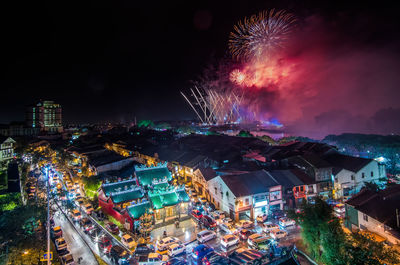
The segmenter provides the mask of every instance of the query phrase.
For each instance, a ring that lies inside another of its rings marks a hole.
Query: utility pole
[[[47,194],[47,232],[47,264],[49,265],[51,264],[50,259],[50,203],[49,188],[50,190],[49,175],[48,169],[46,166],[46,170]]]
[[[398,229],[400,227],[399,212],[399,211],[396,207],[396,213],[397,225]]]

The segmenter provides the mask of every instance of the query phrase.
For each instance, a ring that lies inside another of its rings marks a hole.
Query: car
[[[199,243],[203,243],[205,242],[213,239],[216,238],[216,233],[212,231],[208,230],[204,230],[200,232],[197,235],[197,239]]]
[[[167,265],[186,265],[189,264],[185,261],[187,260],[182,260],[181,258],[177,258],[173,257],[175,258],[170,258],[166,264]]]
[[[129,249],[132,249],[135,245],[136,244],[132,237],[128,234],[124,234],[121,238],[121,241],[123,245]]]
[[[76,209],[72,211],[72,217],[74,221],[79,221],[81,218],[81,212],[80,214],[79,210],[76,210]]]
[[[203,215],[200,220],[204,227],[208,229],[215,229],[216,227],[216,222],[210,217],[211,216]]]
[[[74,185],[75,189],[79,189],[79,186],[80,188],[79,182],[74,182]]]
[[[68,249],[69,248],[64,248],[57,251],[57,252],[60,257],[61,257],[70,253]]]
[[[261,214],[263,215],[258,215],[256,218],[257,223],[265,223],[268,219],[268,215],[266,214]]]
[[[166,251],[168,246],[173,244],[176,243],[181,243],[181,242],[178,238],[174,237],[168,237],[158,240],[156,244],[157,250],[161,252]]]
[[[51,231],[54,238],[58,238],[62,236],[63,233],[61,227],[59,226],[55,226],[57,227],[53,227]]]
[[[168,256],[166,255],[162,255],[158,253],[149,253],[148,256],[144,257],[144,256],[139,257],[139,265],[164,265],[169,263],[167,263],[168,259]]]
[[[81,226],[86,234],[88,232],[94,228],[94,226],[92,222],[89,218],[85,217],[86,218],[82,218],[79,222],[80,226]]]
[[[250,235],[254,234],[254,232],[250,230],[246,229],[243,229],[238,233],[241,240],[247,240]]]
[[[222,231],[227,234],[234,234],[238,233],[238,230],[232,225],[228,225],[224,223],[222,223],[218,226],[220,230],[221,231]]]
[[[200,220],[203,216],[202,214],[199,210],[195,209],[197,210],[192,210],[191,214],[195,219]]]
[[[143,244],[138,244],[135,249],[135,255],[147,256],[150,253],[154,252],[155,250],[153,245]]]
[[[280,230],[274,230],[270,232],[270,236],[276,240],[276,239],[280,239],[286,237],[287,235],[288,234],[284,231]]]
[[[173,243],[167,247],[167,252],[169,257],[173,257],[181,254],[185,252],[186,250],[184,245],[183,244],[179,244]]]
[[[219,211],[213,211],[212,213],[211,211],[211,216],[215,221],[217,224],[218,226],[221,222],[222,224],[223,218],[225,218],[225,214],[223,212]]]
[[[61,238],[57,238],[55,241],[55,245],[57,250],[60,250],[64,248],[67,248],[67,245],[63,237],[59,237]]]
[[[94,243],[99,243],[101,237],[104,233],[101,228],[95,227],[97,228],[94,228],[88,232],[88,234],[91,239]]]
[[[232,246],[237,245],[239,242],[239,238],[236,236],[229,234],[221,238],[221,246],[227,249]]]
[[[208,265],[226,265],[231,264],[228,258],[221,255],[215,252],[210,252],[204,256],[202,260],[203,264]]]
[[[273,209],[275,210],[271,210],[270,213],[271,217],[275,219],[278,219],[286,216],[286,214],[284,213],[285,212],[279,209]]]
[[[61,257],[61,261],[63,265],[71,265],[75,264],[74,261],[72,254],[68,254],[66,255],[65,255]]]
[[[91,215],[94,210],[91,204],[86,204],[83,206],[83,210],[84,210],[86,214]]]
[[[205,197],[201,196],[199,196],[199,201],[203,204],[207,203],[207,199]]]
[[[268,222],[270,223],[265,223],[263,227],[263,231],[268,234],[273,230],[275,230],[279,229],[279,225],[275,224]]]
[[[270,249],[273,239],[269,238],[264,238],[264,239],[253,241],[253,243],[250,247],[257,250],[268,251]]]
[[[105,254],[110,254],[111,249],[112,245],[110,238],[104,235],[102,236],[101,236],[99,241],[98,244],[100,250]]]
[[[84,202],[82,198],[75,198],[75,201],[74,199],[75,204],[79,207],[83,206]]]
[[[230,218],[223,218],[222,221],[222,223],[227,225],[228,226],[234,226],[234,223],[232,219]]]
[[[231,264],[239,265],[246,264],[256,264],[252,262],[255,260],[255,258],[251,256],[245,255],[245,253],[240,253],[236,251],[229,256],[229,257]]]
[[[265,236],[257,233],[254,234],[249,236],[247,240],[248,245],[251,246],[256,242],[268,239],[269,238]]]
[[[111,259],[117,264],[126,263],[127,260],[130,259],[130,255],[122,246],[118,245],[113,245],[115,246],[112,246],[110,251]]]
[[[201,261],[205,255],[206,255],[211,252],[214,252],[213,248],[211,248],[203,244],[201,244],[192,249],[192,258],[196,261]]]
[[[117,234],[119,233],[119,229],[117,225],[111,222],[107,222],[105,226],[106,230],[108,230],[110,233]]]
[[[279,226],[283,227],[281,228],[286,228],[291,226],[295,226],[296,223],[295,222],[293,219],[291,219],[284,217],[285,218],[280,218],[279,221]]]
[[[239,220],[239,221],[236,225],[236,227],[240,229],[253,227],[253,222],[252,222],[248,220]]]

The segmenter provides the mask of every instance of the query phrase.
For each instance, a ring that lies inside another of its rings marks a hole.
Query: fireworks
[[[270,56],[277,48],[283,47],[288,39],[296,20],[293,15],[282,10],[277,12],[273,9],[261,12],[257,15],[253,15],[249,19],[245,18],[243,22],[241,21],[236,25],[234,27],[234,31],[230,33],[229,48],[231,53],[234,58],[238,60],[249,60],[266,56]]]

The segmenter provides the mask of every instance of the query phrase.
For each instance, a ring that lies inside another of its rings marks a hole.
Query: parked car
[[[85,204],[83,207],[84,210],[86,214],[91,215],[94,210],[91,204]]]
[[[257,242],[268,239],[269,238],[265,236],[257,233],[256,233],[252,235],[248,237],[248,238],[247,242],[249,246],[253,246],[254,243]]]
[[[199,243],[203,243],[205,242],[213,239],[216,238],[216,233],[212,231],[208,230],[204,230],[200,232],[197,235],[197,239]]]
[[[280,226],[284,228],[290,227],[291,226],[295,226],[295,221],[291,219],[284,217],[285,218],[280,218],[279,221],[279,226]]]
[[[286,237],[287,235],[288,234],[284,231],[280,230],[275,230],[270,232],[270,236],[276,240],[276,239],[280,239]]]
[[[71,265],[75,264],[74,261],[72,254],[68,254],[66,255],[65,255],[61,257],[61,261],[63,265]]]
[[[110,254],[111,249],[112,245],[110,238],[108,238],[108,237],[104,235],[100,237],[99,243],[98,245],[100,250],[105,254]]]
[[[163,265],[167,264],[168,258],[168,256],[166,255],[162,255],[158,253],[151,253],[147,255],[149,256],[140,256],[139,259],[139,265]]]
[[[192,210],[191,214],[195,219],[199,220],[201,219],[203,215],[202,214],[199,210]]]
[[[173,257],[177,255],[179,255],[185,252],[185,246],[183,244],[179,244],[173,243],[167,247],[167,252],[169,257]]]
[[[57,238],[55,241],[55,245],[57,250],[61,250],[62,249],[67,248],[67,245],[63,237],[59,237],[61,238]]]
[[[216,222],[210,217],[211,216],[203,215],[200,220],[204,227],[208,229],[215,229],[216,227]]]
[[[224,223],[221,223],[219,226],[220,231],[222,231],[227,234],[234,234],[238,233],[238,231],[233,225],[229,225]]]
[[[175,237],[165,237],[167,238],[160,239],[156,244],[157,250],[162,252],[167,250],[167,247],[175,243],[181,243],[179,239]]]
[[[223,218],[222,223],[223,223],[229,226],[234,226],[234,223],[232,219],[227,217],[225,218]]]
[[[201,196],[199,196],[199,201],[203,204],[207,203],[207,199],[205,197]]]
[[[110,233],[117,234],[119,233],[119,229],[117,225],[111,222],[107,222],[109,223],[106,223],[105,227]]]
[[[264,238],[264,239],[253,241],[253,243],[250,247],[257,250],[267,251],[269,250],[272,243],[272,239],[270,238]]]
[[[286,214],[284,213],[285,212],[279,209],[274,209],[276,210],[271,210],[270,213],[271,217],[275,219],[278,219],[286,216]]]
[[[87,233],[94,228],[94,226],[90,219],[86,217],[84,218],[82,218],[79,222],[80,226],[82,227],[85,233]]]
[[[213,252],[215,251],[211,248],[203,244],[201,244],[192,249],[192,258],[196,261],[201,261],[205,255],[206,255],[211,252]]]
[[[138,244],[135,249],[135,255],[147,256],[150,253],[155,252],[154,246],[153,245],[143,244]]]
[[[238,233],[241,240],[247,240],[250,235],[254,234],[254,232],[250,230],[246,229],[243,229]]]
[[[223,212],[219,211],[213,211],[212,213],[211,211],[211,216],[215,221],[217,224],[217,225],[221,224],[224,218],[225,218],[225,214]]]
[[[60,226],[57,226],[53,227],[51,231],[54,238],[58,238],[62,236],[62,230]]]
[[[123,245],[129,249],[131,249],[135,246],[135,242],[132,237],[128,234],[124,234],[121,238],[121,241]]]
[[[239,238],[236,236],[229,234],[221,238],[221,246],[227,249],[232,246],[237,245],[239,242]]]
[[[72,214],[71,214],[74,221],[79,221],[81,218],[81,213],[77,210],[76,209],[72,211]]]
[[[110,254],[113,261],[117,264],[126,263],[127,260],[130,259],[130,255],[124,248],[119,245],[115,245],[111,247],[111,249]]]
[[[270,223],[266,223],[265,225],[264,223],[263,230],[264,232],[268,234],[272,231],[275,230],[279,229],[279,226],[276,224]]]
[[[256,218],[257,223],[265,223],[268,219],[268,215],[266,214],[261,214],[263,215],[258,215]]]
[[[203,264],[208,265],[227,265],[231,264],[230,260],[226,257],[219,254],[215,252],[211,252],[204,256],[202,260]]]
[[[69,248],[64,248],[57,251],[57,252],[60,257],[61,257],[70,253],[71,252],[67,249]]]
[[[239,220],[239,221],[236,225],[237,228],[240,229],[253,227],[254,224],[252,224],[254,223],[248,220]]]

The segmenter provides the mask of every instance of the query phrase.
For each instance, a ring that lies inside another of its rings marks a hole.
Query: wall
[[[98,175],[99,174],[103,172],[114,170],[119,170],[133,161],[135,160],[132,158],[128,158],[123,160],[122,160],[107,164],[96,167],[96,171]]]
[[[226,212],[229,213],[229,210],[232,209],[232,205],[234,211],[236,197],[234,196],[227,186],[222,180],[220,176],[217,176],[208,182],[209,191],[212,198],[215,206],[218,208]],[[227,191],[228,191],[229,196],[225,196]],[[218,203],[219,203],[219,207],[218,207]]]
[[[369,216],[363,214],[362,212],[358,211],[358,216],[359,228],[361,229],[365,229],[369,231],[373,232],[387,239],[390,243],[394,244],[398,244],[400,243],[400,239],[394,237],[384,230],[390,229],[387,226],[385,229],[385,225],[381,223],[377,220]],[[367,219],[364,218],[367,217]]]

